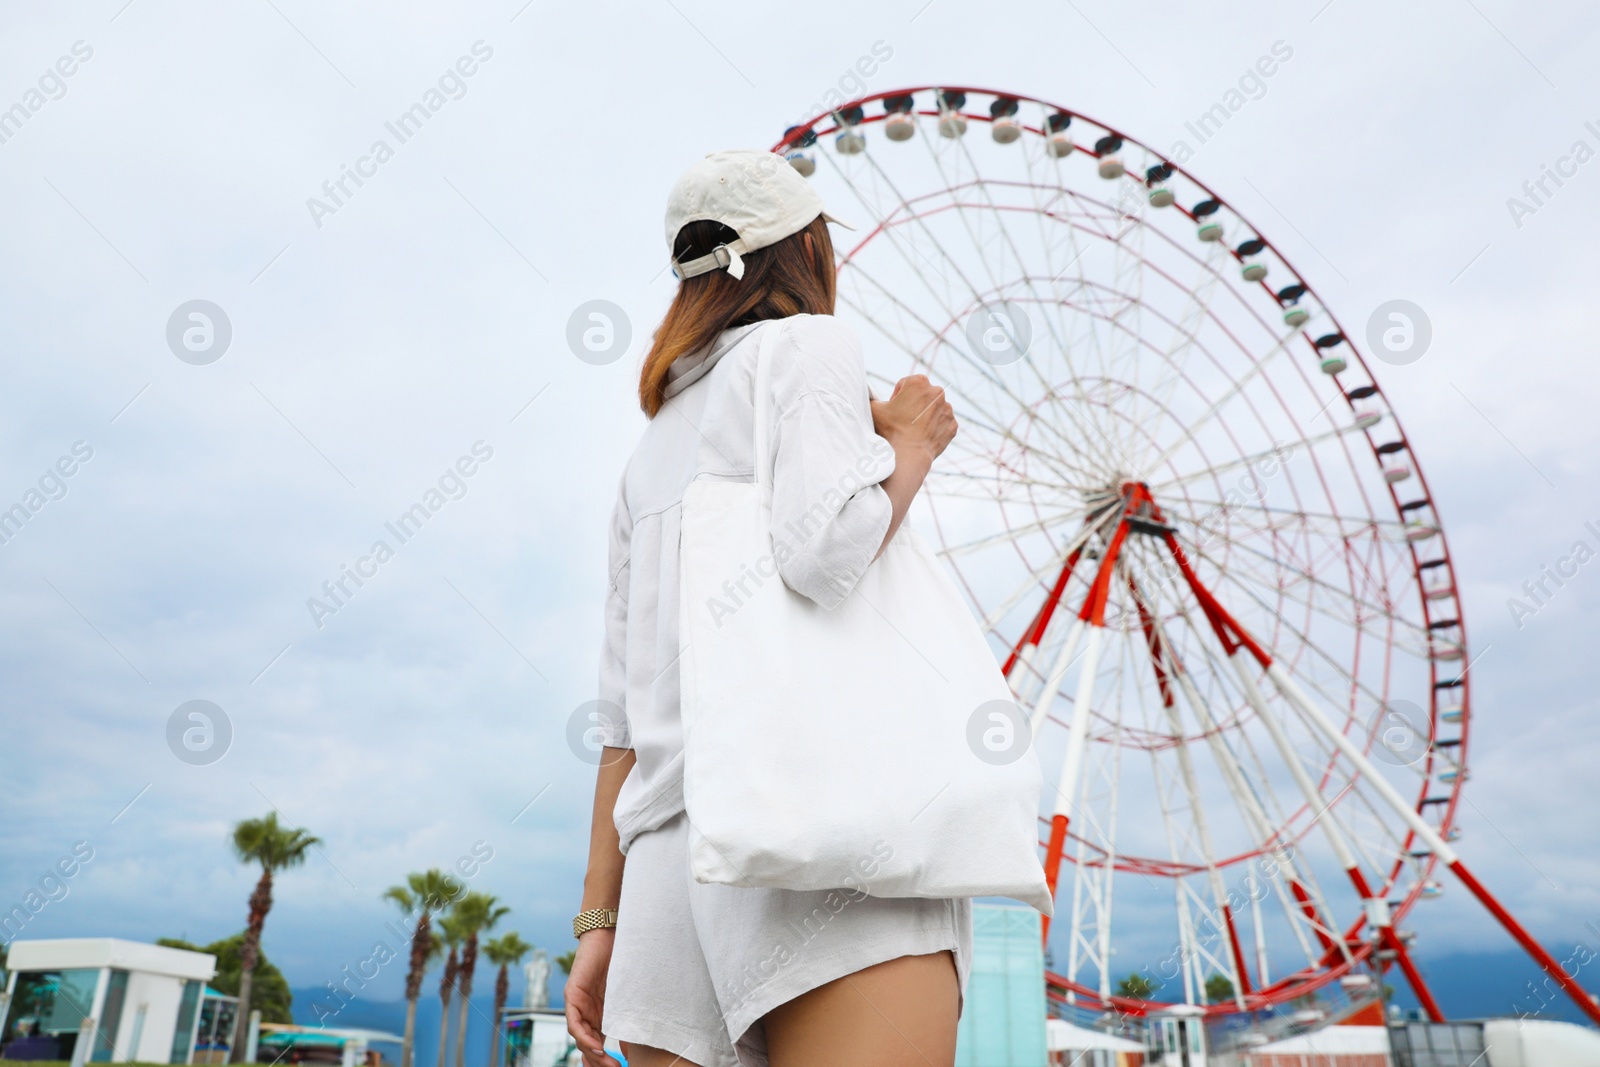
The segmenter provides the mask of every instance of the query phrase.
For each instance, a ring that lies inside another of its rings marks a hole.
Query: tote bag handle
[[[762,326],[757,355],[753,400],[754,410],[754,445],[755,483],[770,492],[772,488],[771,421],[772,400],[770,383],[771,373],[771,353],[783,328],[783,320],[769,320]]]

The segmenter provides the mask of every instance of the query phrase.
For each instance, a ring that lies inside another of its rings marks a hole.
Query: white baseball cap
[[[767,247],[804,229],[820,215],[831,222],[853,228],[826,213],[820,197],[783,156],[761,149],[713,151],[681,176],[670,192],[666,214],[666,239],[672,256],[680,229],[689,222],[709,220],[729,227],[739,238],[689,262],[672,261],[674,272],[681,280],[724,267],[736,280],[743,277],[741,254]]]

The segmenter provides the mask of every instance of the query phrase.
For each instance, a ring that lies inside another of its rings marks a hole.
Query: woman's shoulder
[[[855,382],[864,381],[865,371],[861,345],[855,330],[848,324],[832,315],[797,314],[782,320],[784,333],[779,355],[774,364],[774,372],[782,392],[785,383],[793,391],[817,390],[835,391],[844,385],[853,391]]]
[[[844,345],[859,352],[860,341],[852,326],[833,315],[800,313],[782,320],[786,334],[796,346],[809,346]]]

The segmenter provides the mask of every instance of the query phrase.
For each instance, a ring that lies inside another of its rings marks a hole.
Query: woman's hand
[[[618,908],[625,864],[613,815],[620,788],[635,763],[634,750],[604,747],[598,772],[592,817],[590,854],[580,909]],[[586,931],[578,938],[578,946],[564,994],[567,1028],[581,1051],[586,1067],[621,1067],[604,1049],[604,1036],[601,1029],[608,971],[614,943],[615,928],[599,928]]]
[[[901,379],[896,383],[889,399],[885,401],[871,401],[871,408],[876,432],[891,443],[898,455],[902,446],[920,451],[926,450],[928,462],[940,455],[957,433],[958,427],[951,405],[945,400],[944,389],[934,386],[925,375],[911,375]]]
[[[620,1067],[617,1061],[604,1051],[604,1037],[601,1026],[607,975],[614,942],[615,929],[602,928],[585,932],[579,939],[574,962],[564,989],[565,1014],[569,1032],[578,1045],[586,1067]]]
[[[935,459],[953,439],[958,429],[951,405],[945,400],[943,388],[935,387],[924,375],[913,375],[898,380],[888,401],[871,401],[875,432],[890,442],[896,457],[894,471],[880,483],[891,501],[891,520],[877,555],[881,555],[898,530]]]

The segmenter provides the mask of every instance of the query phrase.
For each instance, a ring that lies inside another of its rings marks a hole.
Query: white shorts
[[[873,898],[854,890],[794,891],[695,883],[689,869],[687,817],[682,812],[657,829],[636,836],[627,852],[613,952],[607,979],[602,1028],[608,1038],[660,1048],[705,1067],[766,1067],[767,1057],[761,1019],[769,1010],[817,987],[870,966],[904,956],[953,951],[964,997],[972,956],[971,902],[967,899]]]

